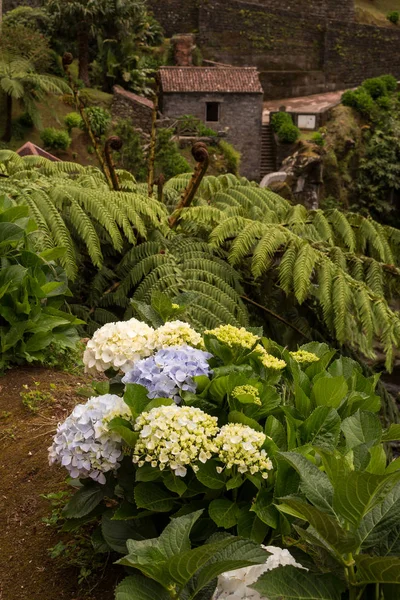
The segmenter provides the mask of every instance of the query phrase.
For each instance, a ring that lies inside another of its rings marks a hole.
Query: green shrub
[[[274,132],[278,133],[279,129],[284,125],[293,125],[293,121],[291,116],[289,113],[283,112],[279,112],[274,114],[271,116],[271,125]]]
[[[111,120],[111,115],[109,111],[103,108],[96,106],[92,106],[85,109],[85,114],[89,122],[91,129],[93,133],[96,137],[100,137],[105,134],[108,126]],[[87,131],[85,122],[81,119],[80,128],[85,131]]]
[[[371,78],[363,81],[362,86],[370,95],[374,100],[383,96],[387,96],[387,89],[385,81],[380,76],[375,78]]]
[[[66,115],[64,119],[64,123],[69,135],[71,135],[72,129],[75,128],[79,128],[81,125],[82,119],[79,113],[75,112],[71,112]]]
[[[285,123],[279,128],[278,133],[278,138],[280,143],[295,143],[301,135],[300,129],[292,123]]]
[[[376,100],[376,104],[383,110],[389,110],[391,107],[391,99],[387,96],[381,96]]]
[[[147,174],[147,165],[143,150],[141,136],[135,129],[129,119],[122,119],[118,121],[115,131],[116,135],[120,137],[123,143],[121,150],[117,153],[115,155],[119,167],[132,173],[137,180],[138,181],[145,181]]]
[[[164,175],[167,180],[179,174],[190,172],[191,168],[189,164],[181,154],[177,145],[172,139],[174,133],[170,130],[160,128],[157,133],[156,154],[156,170]]]
[[[232,173],[239,176],[239,171],[241,159],[241,155],[239,151],[235,149],[232,145],[224,140],[219,141],[219,147],[223,154],[226,161],[227,172]]]
[[[323,136],[320,132],[316,132],[312,135],[311,140],[311,142],[321,147],[322,147],[325,145],[325,141]]]
[[[391,11],[386,15],[387,20],[396,25],[398,24],[400,18],[400,14],[399,11]]]
[[[45,146],[49,148],[56,149],[67,150],[71,143],[71,139],[66,131],[57,129],[52,127],[48,127],[43,130],[40,135],[41,139]]]
[[[18,117],[17,121],[24,127],[28,129],[33,127],[34,123],[32,117],[28,112],[24,112]]]
[[[69,314],[61,310],[64,301],[63,296],[69,293],[65,271],[52,261],[56,258],[62,256],[65,251],[55,248],[37,254],[34,244],[37,226],[29,216],[28,206],[15,206],[7,196],[0,196],[0,263],[2,267],[0,271],[0,344],[1,348],[0,371],[9,365],[35,361],[43,362],[46,357],[46,349],[53,343],[53,349],[73,347],[79,340],[75,326],[82,322]]]
[[[398,83],[396,78],[392,75],[384,75],[379,78],[385,83],[388,92],[394,92],[396,91],[398,87]]]
[[[361,87],[356,90],[352,91],[350,90],[344,93],[342,97],[342,104],[353,108],[361,114],[367,118],[372,119],[376,113],[376,106],[371,96],[368,92],[364,87]]]

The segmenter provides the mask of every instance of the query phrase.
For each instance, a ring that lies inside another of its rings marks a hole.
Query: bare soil
[[[24,367],[13,369],[0,378],[0,600],[111,600],[115,597],[113,592],[118,574],[113,568],[105,570],[105,577],[98,580],[95,589],[78,585],[78,569],[61,567],[60,562],[49,557],[49,550],[60,541],[60,535],[55,528],[45,524],[42,519],[51,513],[51,506],[41,495],[68,489],[65,483],[66,471],[60,468],[48,466],[47,451],[58,422],[68,416],[74,406],[83,400],[75,393],[79,386],[86,383],[84,378],[49,369]],[[20,393],[26,391],[22,385],[28,385],[30,389],[35,388],[34,382],[41,383],[36,388],[44,392],[50,392],[54,400],[43,405],[36,414],[29,410],[22,404]]]

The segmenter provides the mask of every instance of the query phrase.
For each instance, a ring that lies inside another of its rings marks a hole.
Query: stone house
[[[147,98],[138,95],[128,91],[117,85],[113,89],[113,101],[111,110],[113,118],[120,118],[130,120],[135,128],[141,130],[146,133],[150,133],[152,125],[153,102]]]
[[[186,115],[193,115],[218,132],[225,131],[227,141],[242,153],[241,175],[260,181],[260,168],[262,133],[263,91],[256,67],[231,67],[227,66],[203,67],[162,67],[159,72],[160,80],[160,110],[165,117],[173,119]]]

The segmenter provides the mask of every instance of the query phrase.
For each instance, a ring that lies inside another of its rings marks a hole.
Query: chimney
[[[184,67],[193,65],[193,52],[196,47],[194,34],[179,34],[172,37],[171,42],[173,48],[173,52],[175,64],[175,66],[179,66]]]

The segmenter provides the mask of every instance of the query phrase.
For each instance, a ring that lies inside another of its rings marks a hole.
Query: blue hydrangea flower
[[[158,351],[154,356],[138,361],[132,370],[125,375],[122,383],[136,383],[148,388],[148,397],[152,399],[161,397],[172,398],[179,402],[179,391],[185,391],[196,392],[196,385],[192,377],[203,375],[208,376],[211,372],[207,361],[212,357],[210,353],[184,345],[183,346],[166,348]]]

